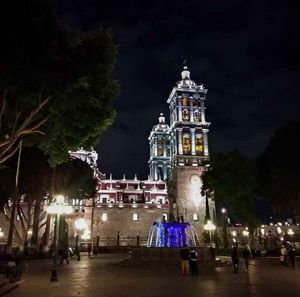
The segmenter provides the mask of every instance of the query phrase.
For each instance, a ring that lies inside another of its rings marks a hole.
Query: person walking
[[[91,253],[92,249],[91,245],[88,245],[87,249],[88,255],[88,257],[91,257]]]
[[[188,275],[189,271],[189,259],[190,253],[189,249],[188,249],[186,244],[185,243],[183,247],[180,251],[181,259],[181,267],[182,275]]]
[[[288,253],[287,251],[289,258],[289,259],[291,263],[292,267],[295,267],[295,250],[292,244],[290,243],[289,242],[288,249]]]
[[[233,265],[234,271],[236,273],[238,273],[239,263],[239,259],[237,243],[235,243],[232,248],[231,251],[231,257]]]
[[[282,265],[287,266],[288,266],[287,263],[287,259],[288,251],[285,245],[283,243],[281,250],[280,261]]]
[[[59,249],[59,253],[61,261],[60,260],[60,265],[62,265],[65,260],[67,264],[69,264],[68,255],[68,250],[64,249]]]
[[[197,258],[197,253],[196,251],[192,246],[190,250],[189,261],[189,266],[192,276],[197,275],[198,275]]]
[[[243,256],[245,263],[245,271],[248,271],[249,267],[249,258],[253,257],[252,256],[251,250],[249,245],[247,244],[244,250],[243,251]]]

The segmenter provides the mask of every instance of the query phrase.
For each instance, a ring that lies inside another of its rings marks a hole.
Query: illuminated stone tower
[[[202,84],[198,85],[190,78],[190,73],[185,65],[181,73],[182,79],[176,83],[167,101],[170,109],[170,125],[171,147],[171,182],[169,185],[169,195],[173,202],[173,206],[170,211],[173,216],[181,221],[190,221],[195,227],[198,234],[202,231],[207,210],[205,197],[201,195],[202,175],[208,165],[209,158],[208,141],[209,123],[205,118],[205,107],[204,105],[207,91]],[[214,201],[208,200],[210,216],[212,219],[215,210]]]
[[[153,127],[149,137],[150,151],[149,168],[150,166],[150,180],[166,180],[169,174],[170,170],[170,154],[171,150],[170,145],[170,141],[169,126],[165,122],[165,118],[161,112],[159,119],[159,123]]]

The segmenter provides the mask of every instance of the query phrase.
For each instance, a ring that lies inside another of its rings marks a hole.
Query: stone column
[[[153,157],[154,153],[153,142],[153,138],[151,138],[150,141],[150,158]]]
[[[178,130],[178,154],[181,155],[183,154],[182,139],[182,129],[180,128],[176,129]]]
[[[178,121],[180,121],[181,123],[182,119],[182,104],[181,100],[182,98],[180,95],[178,98],[177,96],[178,104]]]
[[[163,156],[166,157],[167,155],[167,144],[166,146],[167,137],[164,137],[163,140]]]
[[[204,156],[208,156],[209,154],[208,145],[208,141],[207,134],[209,130],[207,129],[203,129],[203,134],[204,150]]]
[[[167,163],[165,160],[163,163],[163,175],[165,181],[167,178]]]
[[[153,160],[150,164],[150,176],[153,180]]]
[[[177,138],[176,134],[176,130],[175,132],[173,131],[171,135],[171,143],[172,159],[178,152],[178,145],[175,144],[177,143],[176,136]]]
[[[157,163],[155,160],[154,165],[154,180],[158,180],[158,174],[157,167]]]
[[[190,129],[191,133],[191,153],[192,155],[196,155],[195,146],[195,129],[193,128]]]
[[[205,110],[204,101],[205,100],[201,99],[201,122],[204,123],[206,122],[205,117]]]
[[[191,97],[189,98],[190,108],[190,122],[194,122],[194,118],[193,105],[193,97]]]
[[[154,137],[154,156],[157,156],[157,137]]]

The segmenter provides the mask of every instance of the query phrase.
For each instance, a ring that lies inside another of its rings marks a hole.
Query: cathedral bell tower
[[[167,101],[170,109],[170,124],[171,150],[171,173],[169,189],[169,193],[170,197],[173,201],[173,207],[170,211],[174,217],[182,221],[190,221],[199,233],[203,230],[203,226],[206,212],[206,202],[201,193],[202,179],[202,175],[208,165],[209,158],[208,141],[209,123],[205,118],[205,103],[207,91],[202,84],[198,85],[190,78],[190,72],[185,65],[181,75],[181,80],[177,82],[170,95]],[[209,201],[210,213],[214,212],[215,207],[213,201]]]
[[[150,151],[149,168],[150,166],[150,180],[167,180],[170,170],[170,156],[171,150],[170,143],[169,126],[165,122],[165,118],[163,114],[164,113],[160,113],[159,119],[159,123],[153,127],[149,137]]]

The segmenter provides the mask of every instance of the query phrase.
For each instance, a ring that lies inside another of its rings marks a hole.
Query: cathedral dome
[[[192,80],[190,78],[190,70],[189,72],[187,66],[184,66],[182,73],[181,71],[181,75],[182,79],[181,80],[177,82],[178,87],[188,88],[195,87],[196,85],[196,83]]]
[[[163,114],[164,113],[160,113],[160,115],[158,119],[158,121],[159,121],[157,125],[153,126],[153,131],[158,131],[165,132],[169,131],[169,127],[165,122],[165,118]]]

